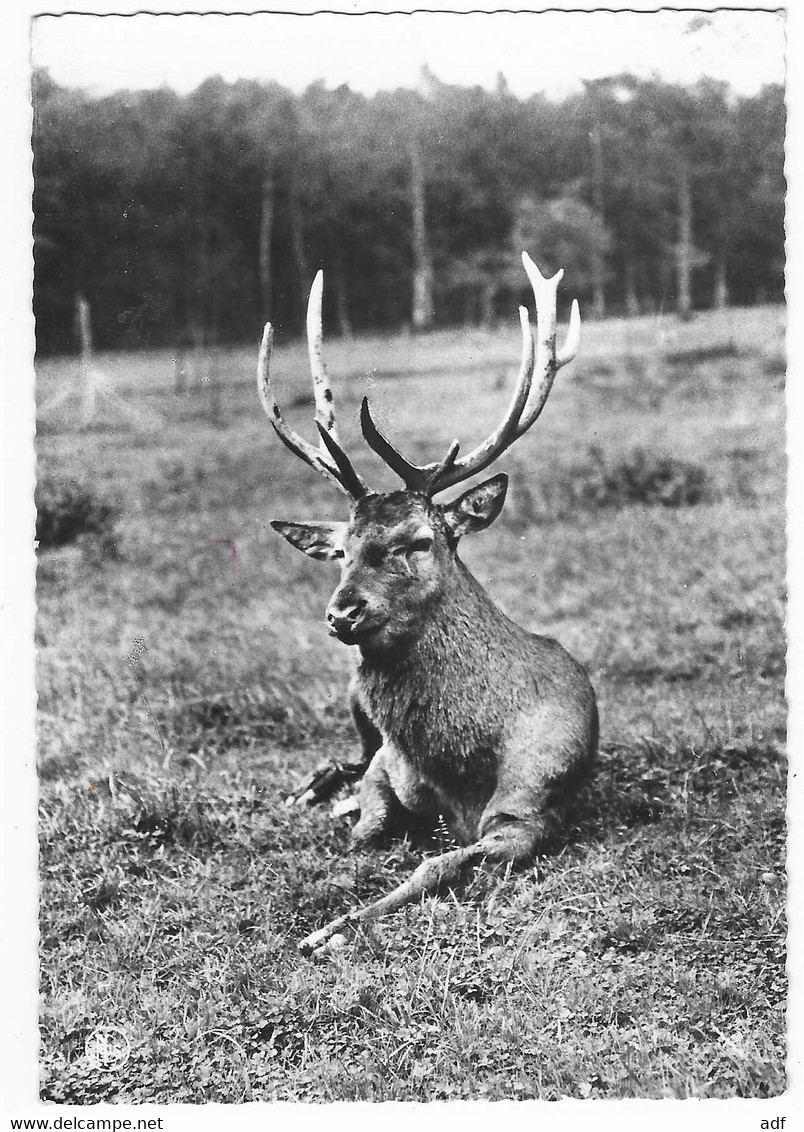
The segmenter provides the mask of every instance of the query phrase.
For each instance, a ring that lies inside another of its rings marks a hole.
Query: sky
[[[540,90],[557,99],[577,88],[582,81],[625,71],[645,76],[655,73],[669,81],[692,83],[703,75],[726,81],[740,94],[754,94],[764,83],[784,81],[784,18],[769,11],[729,10],[696,12],[653,11],[435,13],[352,15],[341,14],[171,15],[100,16],[88,15],[42,16],[35,20],[32,35],[33,65],[47,67],[56,82],[100,95],[122,88],[149,88],[165,84],[186,93],[209,76],[219,74],[229,82],[241,77],[277,82],[297,92],[319,79],[331,87],[345,83],[364,93],[415,85],[425,63],[443,82],[491,87],[501,71],[514,94],[522,98]]]

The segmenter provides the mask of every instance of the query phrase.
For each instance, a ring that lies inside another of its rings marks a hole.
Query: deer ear
[[[459,539],[465,534],[485,529],[495,520],[501,511],[504,503],[508,485],[508,475],[501,473],[470,489],[456,500],[442,508],[442,515],[454,539]]]
[[[319,522],[301,523],[273,521],[269,524],[292,545],[310,557],[319,560],[327,561],[342,556],[342,546],[347,526],[346,522]]]

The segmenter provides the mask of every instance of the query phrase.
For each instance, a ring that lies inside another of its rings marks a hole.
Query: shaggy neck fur
[[[523,679],[534,688],[536,675],[523,662],[523,653],[517,642],[526,633],[505,617],[458,559],[449,585],[424,618],[421,632],[406,650],[377,654],[364,651],[358,677],[375,719],[383,732],[410,762],[444,785],[470,775],[475,783],[493,773],[493,752],[498,749],[506,718],[513,716],[509,706]]]

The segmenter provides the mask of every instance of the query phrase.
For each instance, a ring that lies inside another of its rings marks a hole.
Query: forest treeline
[[[592,82],[559,103],[538,95],[519,100],[500,77],[495,91],[446,85],[425,70],[418,89],[365,95],[316,83],[298,95],[276,84],[211,78],[186,96],[165,88],[96,98],[56,85],[45,71],[34,78],[35,309],[40,352],[72,351],[78,344],[75,310],[79,296],[89,301],[95,345],[108,348],[254,341],[268,317],[285,336],[301,333],[309,285],[318,267],[326,269],[326,322],[343,335],[367,328],[412,329],[463,323],[488,325],[499,316],[509,318],[524,292],[519,253],[525,247],[546,270],[566,269],[567,293],[580,297],[585,317],[756,303],[784,297],[784,102],[782,88],[768,85],[753,97],[737,97],[723,84],[707,80],[692,88],[622,75]]]

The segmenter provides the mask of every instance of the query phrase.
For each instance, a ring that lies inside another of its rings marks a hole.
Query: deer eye
[[[370,544],[366,546],[364,553],[364,562],[368,567],[378,569],[382,566],[386,556],[386,551],[380,546],[376,544]]]
[[[345,555],[343,548],[336,548],[332,553],[332,558],[338,560],[344,559]]]
[[[426,553],[431,550],[433,543],[433,539],[430,537],[422,537],[413,541],[407,548],[407,554],[422,553]]]

